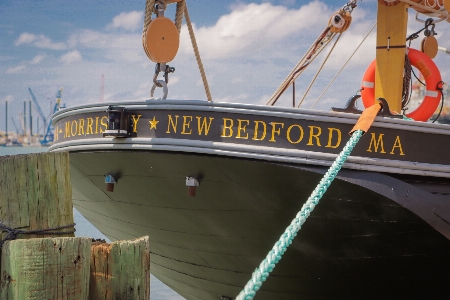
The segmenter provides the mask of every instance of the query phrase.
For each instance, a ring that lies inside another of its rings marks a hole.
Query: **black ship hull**
[[[70,150],[74,206],[111,240],[127,239],[145,235],[150,236],[151,273],[187,299],[219,299],[223,296],[232,298],[237,295],[261,261],[297,213],[325,172],[334,154],[318,152],[297,156],[286,147],[273,152],[264,145],[257,151],[249,145],[227,145],[194,139],[185,141],[179,135],[163,144],[162,135],[140,141],[139,136],[123,140],[80,136],[80,120],[74,138],[53,145],[52,151]],[[374,157],[354,156],[340,173],[257,295],[256,299],[423,298],[445,298],[450,292],[450,185],[446,158],[438,157],[411,162],[402,158],[402,153],[412,156],[415,150],[405,150],[410,142],[407,137],[415,132],[398,132],[395,136],[404,136],[399,150],[397,139],[393,136],[388,152],[399,155],[390,162],[375,156],[383,156],[380,143]],[[64,113],[55,122],[56,126],[82,119],[85,108]],[[185,179],[188,175],[200,180],[195,197],[188,197]],[[105,191],[105,174],[117,179],[113,194]],[[433,136],[442,144],[449,142],[447,128],[436,125],[442,134]],[[340,128],[333,123],[316,118],[312,127]],[[369,134],[365,144],[356,154],[366,152],[372,145]],[[162,112],[149,105],[149,119]],[[335,146],[337,142],[328,136],[321,144]],[[169,131],[170,122],[163,125],[164,134]],[[298,141],[287,135],[287,141]],[[228,123],[218,129],[222,133]],[[238,126],[229,128],[239,132]],[[387,130],[381,126],[373,130]],[[163,112],[175,115],[172,110]]]

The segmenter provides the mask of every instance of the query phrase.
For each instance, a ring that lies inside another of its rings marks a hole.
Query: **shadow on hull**
[[[149,234],[151,254],[151,273],[187,299],[218,299],[222,296],[235,297],[250,277],[252,273],[297,213],[325,172],[325,168],[219,156],[155,151],[108,151],[104,152],[75,152],[70,154],[74,205],[91,223],[112,240],[127,239]],[[435,194],[385,174],[343,169],[297,236],[258,294],[255,299],[325,299],[446,298],[450,293],[450,226],[448,222],[450,214],[450,197],[447,193]],[[195,197],[187,197],[186,176],[193,176],[201,180]],[[104,174],[116,174],[118,180],[113,193],[106,193]]]

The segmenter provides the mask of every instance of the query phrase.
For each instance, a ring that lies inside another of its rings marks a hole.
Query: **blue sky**
[[[149,95],[154,65],[146,56],[142,48],[141,37],[145,1],[92,1],[0,0],[0,130],[4,130],[4,104],[7,99],[10,104],[10,116],[17,118],[19,110],[23,109],[23,100],[31,100],[27,88],[31,87],[45,112],[49,112],[49,101],[53,101],[58,87],[64,87],[63,100],[67,106],[99,101],[101,76],[105,74],[105,101],[147,99]],[[213,100],[220,101],[262,104],[267,100],[325,26],[331,14],[343,5],[345,1],[300,1],[290,0],[268,1],[248,1],[190,0],[188,4],[211,89]],[[343,36],[314,87],[306,99],[304,107],[309,107],[340,68],[375,22],[376,0],[363,0],[354,11],[352,27]],[[186,28],[182,27],[180,52],[170,65],[176,67],[176,72],[170,76],[169,99],[206,99]],[[342,106],[351,95],[359,89],[360,81],[366,67],[375,56],[373,32],[371,37],[366,41],[339,78],[316,108],[328,110],[332,106]],[[297,97],[300,98],[323,57],[319,58],[297,81]],[[449,23],[437,26],[438,38],[442,46],[449,48]],[[443,52],[437,56],[444,76],[449,77],[449,58]],[[291,91],[277,105],[289,106]],[[410,19],[410,31],[419,28],[420,24]],[[171,5],[165,16],[173,18],[175,5]]]

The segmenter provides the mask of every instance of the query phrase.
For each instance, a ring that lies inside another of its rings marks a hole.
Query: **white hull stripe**
[[[363,81],[362,86],[368,88],[374,88],[375,83],[373,82],[371,82]]]
[[[435,97],[433,98],[438,97],[439,93],[436,91],[426,90],[425,95],[426,96]]]

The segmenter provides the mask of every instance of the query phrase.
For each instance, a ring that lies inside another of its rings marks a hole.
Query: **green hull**
[[[222,296],[235,297],[301,207],[327,168],[222,156],[194,154],[184,152],[138,151],[84,151],[70,153],[74,206],[92,223],[111,240],[128,239],[146,235],[150,237],[151,273],[187,299],[218,299]],[[255,299],[323,299],[446,298],[450,293],[450,233],[445,220],[450,216],[448,195],[434,194],[384,174],[352,170],[343,170],[305,224],[258,294]],[[201,182],[194,197],[188,197],[185,179],[193,175]],[[112,193],[106,191],[104,174],[113,174],[118,181]]]

